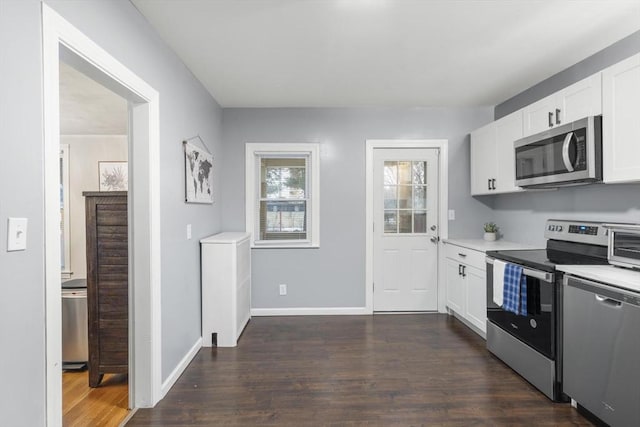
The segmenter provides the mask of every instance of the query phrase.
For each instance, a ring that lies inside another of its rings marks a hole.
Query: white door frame
[[[366,312],[373,314],[373,248],[374,236],[373,231],[374,217],[373,204],[374,200],[373,173],[374,164],[373,159],[374,150],[388,148],[435,148],[439,150],[439,202],[438,222],[440,230],[439,234],[438,251],[438,312],[445,312],[444,263],[444,256],[442,248],[442,240],[448,237],[448,141],[443,139],[415,140],[401,140],[366,140],[366,206],[365,210],[366,236],[366,271],[365,276],[366,298]]]
[[[153,407],[161,398],[161,303],[159,148],[159,93],[46,5],[42,4],[43,56],[44,181],[45,224],[45,285],[46,407],[47,425],[57,426],[62,424],[62,391],[60,265],[59,208],[59,67],[60,55],[67,57],[84,72],[129,100],[130,118],[129,166],[131,175],[129,194],[130,213],[129,312],[130,404],[134,407]]]

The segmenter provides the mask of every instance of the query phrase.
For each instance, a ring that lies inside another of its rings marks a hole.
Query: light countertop
[[[605,284],[630,290],[636,292],[640,292],[640,271],[609,265],[561,265],[556,267],[558,270],[590,280],[596,281]]]
[[[494,250],[507,250],[530,249],[538,249],[535,247],[530,245],[512,242],[501,240],[497,240],[492,242],[481,239],[444,239],[443,242],[449,244],[460,246],[465,248],[484,252]]]

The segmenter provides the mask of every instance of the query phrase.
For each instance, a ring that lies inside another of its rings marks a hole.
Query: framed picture
[[[213,156],[208,152],[197,146],[185,141],[184,143],[185,159],[185,201],[189,203],[213,203]]]
[[[99,191],[128,191],[128,163],[121,161],[99,161]]]

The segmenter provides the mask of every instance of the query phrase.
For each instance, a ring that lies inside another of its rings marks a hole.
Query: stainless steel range
[[[545,227],[546,249],[524,250],[488,251],[486,259],[487,265],[487,349],[554,401],[563,402],[568,400],[562,389],[562,340],[563,298],[562,273],[555,268],[559,265],[598,265],[607,264],[607,232],[602,223],[564,220],[548,220]],[[494,264],[502,266],[502,262],[522,267],[522,274],[526,279],[526,301],[522,301],[524,313],[517,314],[504,309],[494,292],[497,283],[502,283],[502,278],[494,282]]]

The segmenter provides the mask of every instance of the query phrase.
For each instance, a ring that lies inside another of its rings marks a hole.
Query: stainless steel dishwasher
[[[564,368],[563,379],[564,391],[582,407],[611,426],[640,426],[640,420],[640,326],[640,293],[569,275],[564,275]]]
[[[87,296],[86,279],[74,279],[62,283],[62,355],[63,369],[84,369],[88,360],[88,330],[87,307]]]

